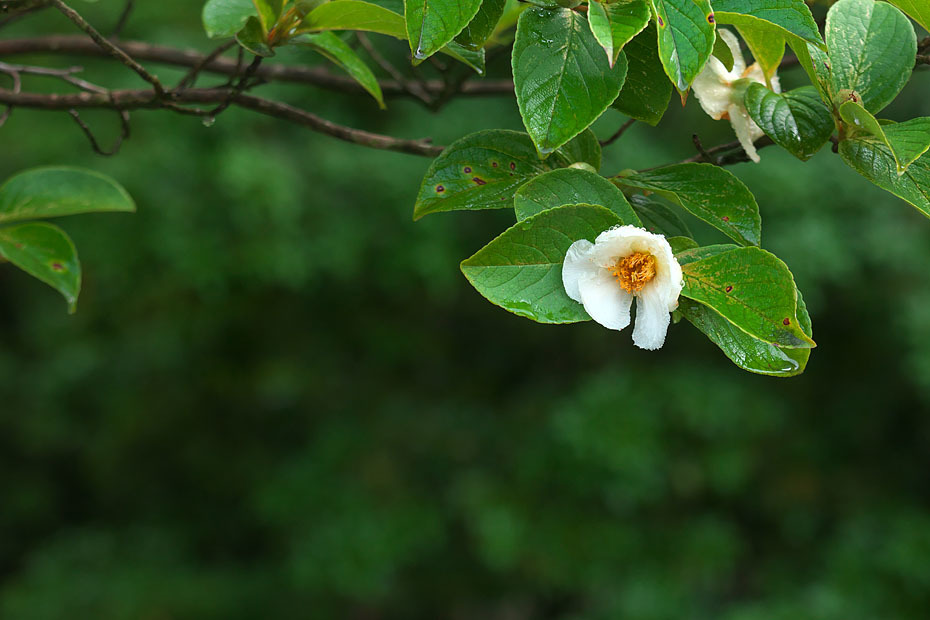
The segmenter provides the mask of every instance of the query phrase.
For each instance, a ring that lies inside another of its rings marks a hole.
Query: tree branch
[[[600,146],[604,147],[608,146],[617,140],[636,122],[636,118],[630,118],[610,137],[600,142]]]
[[[0,104],[11,106],[47,110],[64,110],[88,108],[99,108],[126,111],[134,109],[167,109],[178,112],[204,116],[210,115],[210,111],[185,108],[180,104],[223,104],[230,96],[229,89],[191,89],[166,93],[170,101],[165,100],[152,90],[123,90],[100,93],[87,92],[62,94],[17,93],[13,90],[0,89]],[[291,122],[344,141],[372,148],[381,149],[435,158],[444,148],[431,144],[430,139],[406,140],[342,126],[290,105],[239,92],[231,97],[231,103],[239,107]]]

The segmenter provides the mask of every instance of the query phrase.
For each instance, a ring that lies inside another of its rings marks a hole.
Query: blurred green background
[[[487,303],[461,276],[457,265],[513,221],[508,211],[434,215],[414,224],[411,205],[429,160],[348,145],[272,119],[230,109],[209,129],[193,118],[141,111],[133,114],[133,135],[116,158],[96,157],[68,115],[17,110],[0,132],[0,178],[38,164],[78,164],[108,173],[123,183],[138,202],[139,214],[84,216],[61,221],[80,249],[86,281],[78,313],[70,317],[56,293],[7,265],[0,267],[0,617],[14,619],[358,618],[728,620],[928,618],[930,606],[930,222],[906,204],[866,183],[827,149],[805,164],[774,148],[762,151],[763,162],[730,168],[755,191],[764,216],[764,244],[791,265],[814,318],[816,349],[805,375],[787,380],[747,375],[688,324],[673,326],[661,352],[645,352],[595,324],[558,327],[533,324]],[[521,128],[512,98],[459,100],[437,116],[401,100],[381,114],[373,102],[290,85],[264,91],[345,124],[406,137],[434,136],[442,144],[481,128]],[[604,173],[676,161],[693,154],[692,132],[710,145],[734,139],[728,123],[712,122],[692,100],[683,110],[675,101],[659,129],[639,124],[605,152]],[[199,1],[141,2],[125,36],[210,49],[199,28]],[[885,115],[900,120],[930,113],[930,72],[921,72]],[[0,36],[71,30],[62,18],[46,12],[0,32]],[[134,76],[111,63],[81,59],[91,77],[110,84],[136,85]],[[104,2],[79,8],[102,27],[114,21],[122,3]],[[105,139],[116,132],[111,114],[85,114]],[[625,119],[610,110],[594,129],[606,137]],[[74,64],[74,59],[19,58],[8,60]],[[794,68],[782,77],[789,86],[805,80]],[[61,89],[57,83],[31,81],[34,88]],[[160,76],[176,80],[182,72],[159,68]],[[506,57],[491,68],[506,74]]]

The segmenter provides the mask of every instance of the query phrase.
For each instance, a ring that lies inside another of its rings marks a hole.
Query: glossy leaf
[[[619,96],[611,106],[629,116],[654,126],[658,124],[668,107],[673,87],[671,83],[663,77],[663,68],[658,56],[656,40],[657,36],[654,24],[650,23],[645,30],[635,37],[623,48],[628,64],[627,76]]]
[[[637,194],[629,197],[629,201],[635,212],[641,220],[644,228],[651,232],[670,236],[691,237],[692,233],[687,225],[674,209],[665,204],[641,195]]]
[[[883,141],[873,136],[865,135],[840,141],[839,152],[845,162],[860,174],[876,185],[912,204],[925,215],[930,217],[930,154],[926,154],[914,161],[903,174],[898,174],[894,155]]]
[[[833,108],[832,81],[829,56],[820,48],[804,41],[792,40],[790,37],[787,41],[797,57],[799,62],[807,74],[811,82],[817,90],[822,100]]]
[[[825,35],[830,58],[832,94],[836,97],[845,90],[858,92],[863,107],[874,114],[880,111],[894,99],[910,78],[916,56],[916,34],[909,20],[897,9],[887,3],[870,0],[839,0],[828,12]]]
[[[462,271],[474,287],[491,302],[509,311],[542,323],[569,323],[590,320],[581,304],[570,299],[565,292],[561,276],[562,266],[567,250],[574,241],[582,239],[593,241],[600,232],[621,223],[615,213],[601,206],[585,205],[570,205],[547,210],[517,223],[461,264]]]
[[[258,15],[257,9],[252,0],[208,0],[204,6],[202,12],[203,27],[208,37],[213,38],[232,37],[244,27],[249,17]]]
[[[481,5],[481,0],[404,0],[407,35],[415,63],[422,61],[443,48],[465,29],[476,15]]]
[[[743,245],[759,245],[761,237],[761,219],[756,201],[749,189],[731,173],[720,167],[709,164],[685,163],[656,169],[624,177],[617,177],[613,180],[622,186],[654,192],[680,205],[694,215],[708,223]]]
[[[772,85],[771,80],[775,75],[785,53],[785,37],[778,28],[762,21],[737,27],[738,32],[746,43],[755,60],[762,70],[768,85]]]
[[[901,175],[911,164],[930,149],[930,117],[917,118],[901,123],[891,123],[883,124],[859,104],[853,101],[848,101],[839,107],[841,117],[851,132],[868,134],[882,141],[892,154],[895,160],[897,173]]]
[[[896,6],[907,14],[918,23],[926,30],[930,31],[930,3],[925,0],[887,0],[892,4]]]
[[[107,176],[88,170],[69,167],[41,167],[27,170],[11,177],[0,186],[0,224],[28,220],[57,217],[94,212],[135,212],[135,204],[124,188]]]
[[[299,32],[308,32],[334,30],[354,30],[374,32],[391,36],[400,39],[408,39],[404,17],[395,12],[372,3],[359,0],[340,0],[333,2],[328,2],[321,5],[309,13],[301,23],[299,28]]]
[[[506,0],[482,0],[481,5],[476,15],[461,33],[455,38],[456,42],[469,49],[476,50],[483,47],[494,31],[502,16],[506,5]]]
[[[627,68],[625,56],[621,55],[613,68],[609,67],[607,57],[591,33],[583,16],[569,9],[551,10],[532,8],[524,12],[519,19],[512,59],[517,102],[524,124],[541,154],[546,155],[567,142],[594,122],[617,97],[623,84]]]
[[[680,92],[685,92],[702,69],[712,52],[715,40],[714,15],[708,0],[650,0],[658,28],[658,50],[660,59],[667,75]]]
[[[385,109],[382,91],[376,76],[362,58],[344,41],[332,32],[323,32],[319,33],[301,35],[293,39],[294,43],[314,50],[322,55],[341,68],[359,83],[378,103],[380,108]]]
[[[574,163],[575,159],[559,151],[546,160],[540,160],[532,142],[526,134],[507,130],[488,130],[469,135],[450,145],[431,165],[425,176],[418,195],[414,212],[415,220],[431,213],[456,210],[470,210],[504,208],[511,207],[514,194],[519,187],[536,175]]]
[[[607,55],[611,67],[615,63],[623,47],[646,27],[651,17],[650,7],[645,0],[631,0],[627,2],[616,2],[608,4],[600,0],[591,0],[588,5],[588,15],[590,30]]]
[[[574,168],[557,169],[541,175],[528,182],[519,189],[514,197],[514,209],[518,220],[526,219],[545,210],[569,204],[589,204],[603,206],[614,212],[620,219],[623,224],[643,225],[620,190],[612,183],[596,173]]]
[[[42,222],[31,222],[0,227],[0,256],[29,274],[51,286],[61,293],[68,304],[70,312],[74,312],[81,285],[81,271],[76,249],[67,234],[56,226]]]
[[[796,288],[791,273],[783,262],[772,254],[759,248],[738,248],[683,265],[684,287],[681,295],[711,308],[735,326],[753,337],[784,348],[810,348],[816,345],[801,327],[797,314],[798,305]]]
[[[731,24],[741,28],[746,27],[769,25],[776,27],[785,35],[796,40],[803,40],[822,48],[823,44],[817,24],[804,0],[714,0],[713,4],[717,23],[722,24]]]
[[[580,162],[590,164],[596,171],[600,169],[601,165],[602,151],[601,146],[595,134],[589,128],[579,134],[574,138],[560,148],[557,158],[565,160],[569,165]]]
[[[440,50],[440,52],[464,64],[473,70],[479,75],[484,76],[486,69],[486,54],[484,48],[472,49],[453,41]]]
[[[753,120],[774,142],[802,160],[807,160],[817,152],[830,137],[834,129],[834,122],[830,109],[826,106],[813,86],[804,87],[780,94],[774,93],[760,84],[753,84],[746,90],[744,101],[747,110]]]

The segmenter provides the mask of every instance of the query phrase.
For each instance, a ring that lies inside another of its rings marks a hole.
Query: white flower
[[[593,320],[610,329],[621,330],[631,323],[630,311],[633,298],[637,297],[637,313],[633,336],[634,343],[643,349],[654,350],[663,346],[670,321],[670,312],[677,308],[679,295],[682,289],[682,270],[664,236],[650,233],[642,228],[627,225],[606,230],[597,237],[594,243],[584,240],[575,241],[567,251],[562,271],[563,285],[569,297],[582,304]]]
[[[765,134],[749,115],[742,101],[742,89],[736,90],[733,83],[742,79],[765,85],[766,81],[764,73],[758,62],[747,68],[736,36],[727,29],[718,29],[717,32],[731,50],[734,62],[732,71],[727,71],[725,66],[718,58],[711,56],[702,71],[693,82],[692,88],[704,111],[715,120],[729,119],[741,144],[749,157],[757,164],[760,160],[753,143]],[[771,78],[771,88],[776,94],[781,92],[777,75]]]

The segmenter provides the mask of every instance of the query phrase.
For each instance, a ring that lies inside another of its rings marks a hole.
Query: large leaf
[[[821,99],[816,88],[812,86],[803,87],[780,94],[774,93],[760,84],[753,84],[746,90],[744,101],[747,110],[753,120],[774,142],[802,160],[807,160],[817,152],[829,138],[834,129],[834,121],[830,110]]]
[[[65,216],[93,212],[135,212],[135,204],[124,188],[108,177],[89,170],[67,167],[41,167],[31,169],[10,177],[0,188],[0,223]]]
[[[382,92],[377,78],[362,58],[344,41],[332,32],[323,32],[319,33],[301,35],[293,39],[294,43],[308,47],[318,52],[340,67],[360,84],[378,103],[381,108],[385,108]]]
[[[806,42],[789,38],[787,42],[795,53],[799,61],[824,102],[833,108],[832,81],[829,58],[826,52],[819,47]]]
[[[418,195],[414,212],[415,220],[432,213],[445,211],[510,208],[515,191],[531,178],[541,173],[569,165],[578,161],[559,150],[546,160],[540,160],[532,142],[526,134],[507,130],[487,130],[466,136],[446,148],[430,167],[425,176]]]
[[[863,107],[874,114],[880,111],[894,99],[910,78],[916,57],[916,34],[909,20],[897,9],[887,3],[870,0],[839,0],[828,12],[825,35],[831,63],[832,94],[836,97],[844,90],[855,91],[859,94]]]
[[[455,37],[465,29],[476,15],[481,5],[481,0],[404,0],[407,35],[415,62],[422,61],[435,53],[452,41]]]
[[[472,285],[491,302],[509,311],[542,323],[567,323],[590,320],[582,306],[568,297],[564,289],[561,273],[566,252],[574,241],[582,239],[593,241],[599,233],[621,223],[615,213],[601,206],[585,205],[568,205],[544,211],[530,218],[517,223],[461,264],[461,269]]]
[[[252,0],[208,0],[202,9],[202,19],[205,32],[209,38],[232,37],[244,27],[249,17],[258,16],[258,11]]]
[[[930,3],[925,0],[887,0],[892,4],[896,6],[907,14],[921,25],[926,30],[930,31]]]
[[[675,210],[663,203],[646,196],[637,194],[629,197],[629,201],[635,212],[641,220],[644,228],[651,232],[662,234],[668,237],[691,237],[692,233],[687,225]]]
[[[70,238],[59,227],[43,222],[31,222],[0,227],[0,255],[29,274],[53,287],[63,295],[72,313],[75,309],[81,285],[81,270],[76,250]]]
[[[507,0],[482,0],[480,8],[475,16],[464,30],[456,37],[455,41],[467,48],[475,50],[482,48],[494,31],[504,12]]]
[[[586,21],[579,13],[568,9],[552,10],[532,8],[523,13],[519,20],[512,58],[516,97],[523,122],[541,154],[547,155],[591,125],[617,97],[623,84],[627,68],[625,56],[621,55],[613,67],[609,67],[608,59],[588,28]]]
[[[804,0],[713,0],[714,10],[717,21],[721,24],[731,24],[739,27],[769,25],[776,27],[788,37],[806,41],[820,47],[824,45],[819,30],[810,10]]]
[[[895,157],[887,146],[881,139],[867,135],[841,140],[839,147],[839,152],[846,163],[860,174],[879,187],[892,193],[915,206],[925,215],[930,217],[930,155],[926,154],[914,161],[903,174],[898,175]]]
[[[732,174],[720,167],[709,164],[684,163],[614,178],[615,182],[624,186],[654,192],[678,204],[696,216],[720,230],[743,245],[759,245],[761,237],[761,219],[756,201],[749,189]]]
[[[622,48],[632,39],[643,30],[650,21],[651,13],[649,6],[645,0],[633,0],[608,4],[601,0],[590,0],[588,7],[589,26],[595,38],[607,54],[611,67],[616,61]]]
[[[548,209],[569,204],[589,204],[602,206],[611,210],[626,224],[641,226],[642,223],[620,190],[612,183],[596,173],[576,168],[557,169],[541,175],[528,182],[519,189],[514,197],[514,209],[518,220],[526,219]]]
[[[658,56],[656,40],[657,35],[654,23],[650,25],[626,45],[623,50],[628,62],[628,71],[622,90],[612,107],[631,117],[655,126],[661,119],[668,107],[673,87],[671,83],[663,77],[663,68]]]
[[[308,32],[334,30],[351,30],[368,31],[388,35],[400,39],[408,39],[404,17],[395,12],[372,3],[359,0],[340,0],[323,4],[311,11],[300,24],[299,33]]]
[[[658,27],[658,46],[659,56],[667,75],[680,92],[685,92],[702,69],[712,52],[715,40],[715,17],[708,0],[650,0]]]
[[[763,21],[737,26],[738,31],[749,48],[754,58],[762,70],[766,80],[766,84],[770,86],[785,53],[785,37],[779,29]]]
[[[735,326],[753,337],[783,348],[810,348],[816,345],[802,328],[798,316],[797,292],[792,275],[785,264],[772,254],[759,248],[738,248],[682,265],[684,284],[682,295],[711,308]]]
[[[930,117],[917,118],[901,123],[891,123],[883,124],[858,103],[853,101],[848,101],[840,106],[840,116],[852,132],[865,133],[881,140],[890,151],[895,159],[897,172],[900,176],[909,166],[930,148]]]

